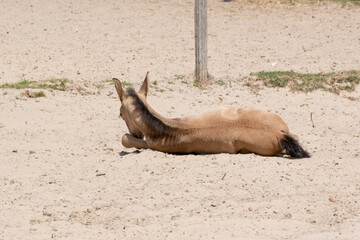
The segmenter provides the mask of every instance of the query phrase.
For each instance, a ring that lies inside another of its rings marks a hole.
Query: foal
[[[146,100],[149,87],[149,79],[148,72],[139,91],[135,92],[134,88],[129,88],[124,92],[120,81],[114,78],[115,87],[121,102],[120,115],[126,123],[130,134],[125,134],[122,138],[122,143],[124,147],[129,148],[133,147],[141,149],[147,149],[148,148],[169,153],[254,153],[269,156],[275,155],[283,152],[295,158],[299,158],[310,157],[308,153],[299,145],[297,136],[290,133],[288,127],[278,115],[260,110],[246,110],[232,107],[227,109],[209,112],[199,116],[192,117],[168,119],[160,115],[149,106]]]

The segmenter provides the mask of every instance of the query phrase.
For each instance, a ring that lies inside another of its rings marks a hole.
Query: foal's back
[[[264,155],[273,155],[281,152],[282,150],[279,142],[285,133],[290,134],[287,126],[284,122],[278,115],[268,112],[257,110],[246,110],[232,107],[230,108],[205,113],[199,116],[177,119],[178,127],[183,130],[192,130],[180,137],[179,145],[170,148],[181,148],[187,152],[206,152],[210,153],[221,152],[235,153],[242,152],[240,153],[255,152]]]
[[[268,131],[270,130],[275,131],[283,131],[287,133],[290,131],[284,121],[277,115],[273,113],[259,110],[245,110],[240,108],[230,107],[230,108],[214,111],[208,112],[198,116],[181,119],[181,121],[185,122],[190,127],[199,129],[204,128],[218,127],[223,129],[230,128],[229,130],[234,131],[234,129],[239,129],[243,130],[250,129],[254,129]]]

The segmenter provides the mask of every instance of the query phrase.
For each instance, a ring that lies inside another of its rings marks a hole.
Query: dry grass
[[[42,91],[35,91],[25,90],[25,91],[21,93],[21,95],[29,98],[33,98],[46,97],[45,93]]]

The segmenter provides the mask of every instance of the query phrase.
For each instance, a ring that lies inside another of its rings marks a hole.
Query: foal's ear
[[[124,100],[123,99],[123,91],[121,83],[118,79],[114,78],[113,77],[114,84],[115,82],[115,87],[119,97],[120,101]]]
[[[149,87],[149,73],[148,71],[145,77],[144,81],[138,93],[144,95],[146,98],[147,96],[147,95]]]

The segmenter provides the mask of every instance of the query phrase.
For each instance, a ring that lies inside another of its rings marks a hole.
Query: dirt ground
[[[0,239],[275,239],[360,239],[360,88],[352,93],[333,94],[320,91],[309,93],[293,93],[286,89],[261,89],[256,92],[244,85],[243,79],[257,71],[293,70],[306,73],[360,69],[360,8],[327,3],[286,5],[272,4],[259,5],[208,0],[208,37],[209,73],[224,84],[212,84],[201,90],[193,86],[194,54],[193,1],[128,0],[58,1],[31,0],[25,1],[0,0],[0,84],[26,79],[39,81],[54,78],[67,78],[73,81],[72,89],[64,92],[44,90],[46,98],[30,98],[20,95],[24,90],[0,89]],[[125,124],[118,116],[120,104],[113,85],[105,80],[115,77],[139,87],[147,71],[150,71],[151,86],[148,100],[155,110],[167,117],[181,117],[228,106],[272,111],[280,115],[295,134],[299,135],[301,144],[311,153],[312,158],[296,160],[280,157],[264,157],[252,154],[184,155],[180,156],[145,150],[125,149],[121,144],[121,136],[128,131]]]

